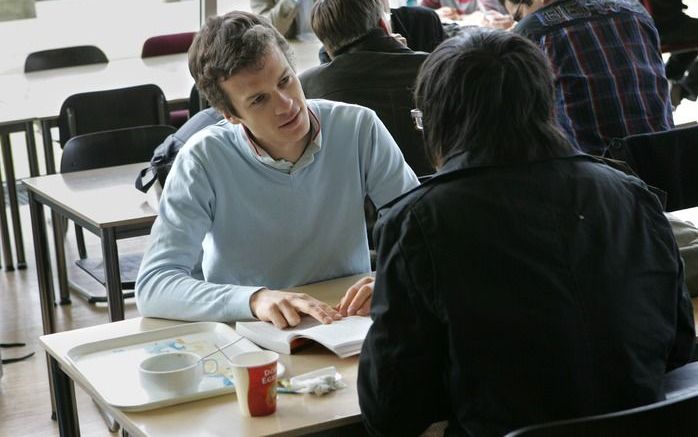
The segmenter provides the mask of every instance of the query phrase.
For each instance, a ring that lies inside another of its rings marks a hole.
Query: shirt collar
[[[268,154],[255,140],[251,132],[243,124],[243,128],[253,156],[262,163],[270,167],[289,173],[295,172],[305,167],[314,161],[314,154],[321,150],[322,146],[322,140],[320,120],[308,104],[307,108],[309,116],[311,135],[310,142],[306,146],[301,156],[295,163],[284,159],[275,159]]]

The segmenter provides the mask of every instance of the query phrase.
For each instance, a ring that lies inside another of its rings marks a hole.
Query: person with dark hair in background
[[[208,19],[189,49],[189,66],[199,91],[211,105],[224,115],[225,121],[211,125],[194,134],[178,152],[163,189],[150,246],[142,262],[136,285],[137,306],[143,316],[183,320],[232,321],[256,318],[272,322],[280,328],[297,325],[305,314],[327,324],[346,315],[366,315],[369,309],[374,280],[367,276],[349,288],[336,309],[305,294],[283,291],[290,287],[371,270],[363,207],[366,195],[379,206],[419,184],[388,131],[372,110],[336,102],[306,100],[292,65],[289,44],[267,20],[250,13],[236,11]]]
[[[412,89],[420,67],[427,55],[423,52],[415,52],[405,46],[403,41],[394,37],[390,24],[389,9],[386,0],[325,0],[316,4],[312,11],[311,22],[312,28],[327,50],[333,61],[304,71],[299,78],[305,94],[308,98],[326,99],[362,105],[375,111],[386,126],[405,156],[406,160],[418,176],[434,172],[424,153],[422,136],[413,129],[409,111],[414,107]]]
[[[673,128],[672,110],[657,33],[651,18],[637,0],[500,0],[518,23],[512,30],[530,39],[542,49],[551,62],[555,76],[556,110],[559,124],[574,146],[590,154],[603,155],[612,139],[636,134],[656,132]]]
[[[376,435],[417,435],[436,422],[448,421],[445,435],[499,436],[524,425],[616,411],[664,399],[664,373],[689,361],[695,341],[693,312],[684,281],[683,266],[672,232],[657,199],[640,180],[614,170],[593,157],[576,151],[558,128],[554,116],[554,78],[544,54],[532,42],[512,32],[480,30],[446,40],[427,58],[417,79],[415,121],[424,132],[427,151],[439,171],[429,180],[385,207],[376,227],[377,267],[371,314],[373,321],[359,358],[358,391],[362,416],[369,433]]]

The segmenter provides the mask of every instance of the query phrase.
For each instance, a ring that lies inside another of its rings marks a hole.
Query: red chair
[[[186,53],[191,45],[195,36],[196,32],[185,32],[183,33],[161,35],[148,38],[143,45],[141,57],[144,58],[182,53]]]
[[[185,32],[183,33],[169,34],[156,36],[148,38],[143,45],[142,50],[141,57],[145,58],[175,54],[180,53],[186,53],[191,45],[197,32]],[[174,109],[170,111],[170,124],[178,128],[182,126],[188,119],[190,115],[189,110],[185,108],[183,109]]]

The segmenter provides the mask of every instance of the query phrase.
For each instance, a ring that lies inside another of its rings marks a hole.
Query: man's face
[[[275,44],[271,44],[266,55],[261,60],[262,69],[251,67],[240,71],[219,84],[236,111],[237,115],[225,114],[227,119],[234,123],[241,123],[248,128],[259,145],[274,157],[275,152],[306,146],[310,132],[310,122],[304,95],[299,81],[279,48]]]

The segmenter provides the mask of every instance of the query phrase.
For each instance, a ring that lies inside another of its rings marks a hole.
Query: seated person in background
[[[432,52],[446,37],[440,18],[432,9],[421,7],[410,7],[390,8],[388,0],[379,0],[384,4],[385,10],[389,12],[389,27],[392,31],[394,36],[396,33],[398,37],[402,37],[406,42],[407,47],[415,51]],[[330,58],[324,46],[320,50],[319,54],[320,62],[325,63],[330,62]]]
[[[631,408],[663,399],[663,374],[689,361],[695,340],[691,302],[684,282],[683,267],[672,232],[656,197],[636,178],[628,176],[574,150],[555,123],[553,75],[544,54],[528,40],[510,32],[478,30],[443,42],[424,62],[414,92],[428,151],[438,169],[436,176],[387,206],[375,230],[378,258],[371,316],[374,321],[361,351],[358,380],[359,403],[366,428],[374,435],[417,435],[434,422],[449,420],[446,435],[499,436],[525,425]]]
[[[611,139],[636,134],[667,130],[673,127],[672,112],[657,33],[651,18],[638,2],[627,0],[501,0],[517,23],[513,31],[530,39],[540,47],[549,58],[555,75],[556,109],[559,124],[574,146],[589,154],[602,155]]]
[[[463,16],[479,11],[494,11],[505,14],[506,10],[502,6],[497,0],[421,0],[421,6],[434,9],[440,17],[452,20],[457,20]]]
[[[266,18],[271,21],[272,25],[286,38],[296,38],[303,35],[312,34],[310,27],[310,11],[315,0],[250,0],[250,5],[253,12]]]
[[[299,77],[305,95],[309,98],[327,99],[362,105],[375,111],[395,140],[405,156],[407,162],[418,175],[431,174],[433,170],[424,153],[422,135],[414,129],[410,115],[414,105],[411,91],[421,65],[428,54],[412,51],[391,35],[389,8],[385,0],[325,0],[314,5],[311,18],[313,30],[326,48],[332,61],[305,71]]]
[[[361,107],[325,101],[306,101],[290,62],[290,47],[266,19],[237,10],[220,17],[209,18],[189,49],[189,66],[200,92],[228,121],[207,127],[191,137],[177,155],[161,196],[158,217],[152,229],[152,243],[144,258],[136,285],[137,306],[143,316],[187,320],[229,321],[258,318],[282,327],[299,323],[301,314],[308,314],[327,324],[345,314],[367,314],[372,290],[372,280],[364,278],[348,290],[338,310],[305,295],[283,291],[283,288],[369,271],[369,255],[363,210],[365,195],[379,206],[419,184],[389,133],[373,112]],[[201,259],[201,275],[193,274]]]

